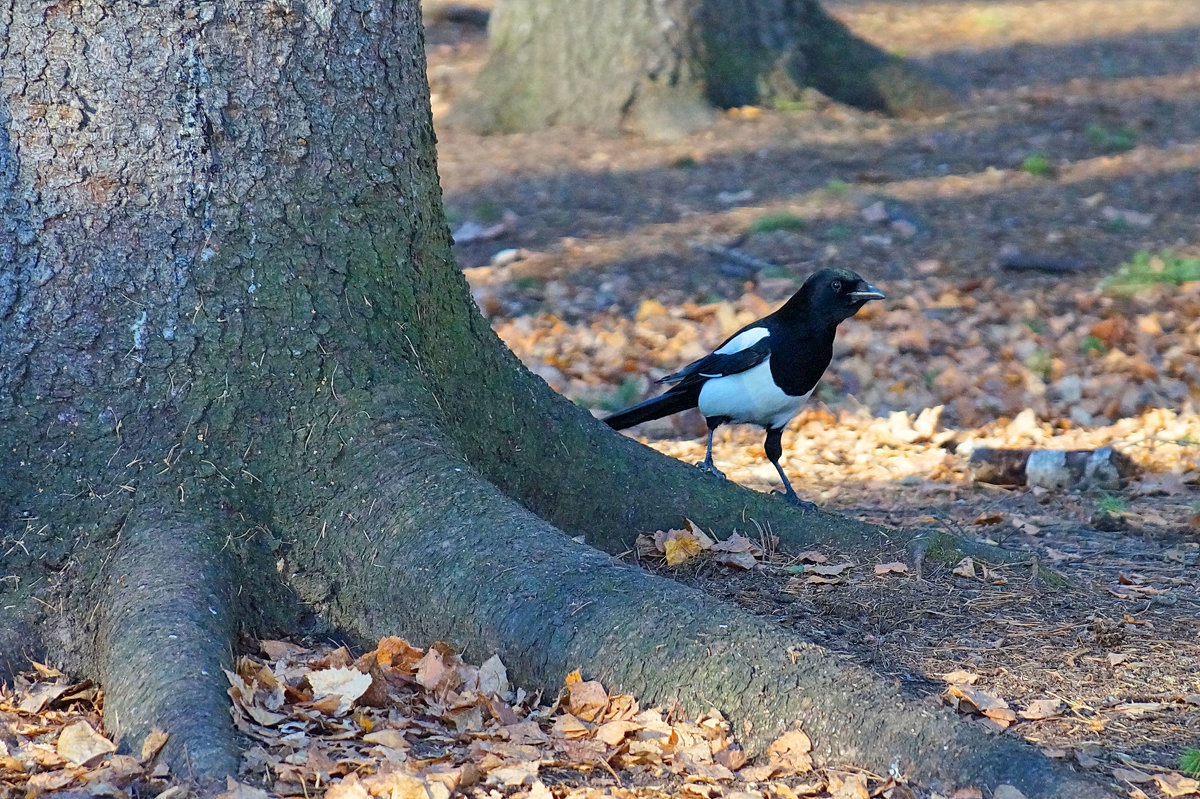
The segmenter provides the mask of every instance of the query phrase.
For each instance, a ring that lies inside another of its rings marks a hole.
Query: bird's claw
[[[726,475],[715,467],[713,464],[706,462],[700,462],[696,464],[697,468],[706,473],[711,474],[722,479],[726,479]]]
[[[798,495],[793,492],[790,493],[776,490],[773,494],[781,495],[784,500],[793,505],[803,512],[808,513],[817,511],[818,507],[815,503],[801,499]]]

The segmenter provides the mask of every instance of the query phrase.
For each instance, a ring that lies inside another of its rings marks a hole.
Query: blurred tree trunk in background
[[[712,117],[713,109],[796,101],[809,86],[840,102],[897,115],[941,113],[955,106],[955,96],[945,85],[913,63],[887,53],[852,33],[813,0],[498,0],[488,28],[491,53],[472,94],[460,101],[455,117],[483,131],[519,131],[561,125],[603,129],[624,128],[664,137],[684,133]]]

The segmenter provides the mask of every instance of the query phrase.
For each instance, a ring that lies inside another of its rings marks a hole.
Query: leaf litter
[[[722,716],[714,710],[688,721],[674,711],[642,707],[631,694],[610,694],[601,683],[572,672],[555,698],[511,686],[503,662],[495,655],[478,666],[466,663],[448,644],[436,643],[424,651],[399,638],[384,638],[376,649],[355,658],[347,649],[270,640],[258,642],[255,654],[243,654],[227,674],[234,725],[251,741],[237,779],[231,778],[220,799],[285,797],[449,799],[452,795],[482,799],[595,799],[603,795],[631,799],[676,795],[706,799],[793,799],[800,796],[872,795],[889,797],[901,782],[868,774],[813,769],[810,738],[798,727],[777,738],[758,762],[749,763]],[[30,698],[78,686],[55,673],[23,676],[14,689],[0,689],[0,798],[12,799],[72,788],[114,798],[161,794],[175,783],[156,757],[168,737],[156,730],[145,741],[139,759],[121,753],[101,729],[102,695],[26,711]],[[858,786],[846,795],[844,785]]]

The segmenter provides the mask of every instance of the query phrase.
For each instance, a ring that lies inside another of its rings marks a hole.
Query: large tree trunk
[[[810,86],[841,102],[902,116],[947,112],[957,104],[952,90],[926,71],[859,38],[825,12],[815,0],[750,0],[734,3],[723,0],[499,0],[489,23],[490,56],[472,93],[457,105],[454,117],[483,132],[531,130],[556,125],[630,129],[660,137],[679,135],[711,118],[713,109],[794,101]]]
[[[222,778],[238,760],[220,667],[227,666],[236,631],[341,629],[363,642],[385,633],[450,640],[500,654],[526,684],[554,687],[576,665],[652,702],[678,700],[695,712],[716,703],[747,736],[751,752],[797,721],[819,739],[820,757],[946,785],[1012,782],[1032,797],[1101,795],[1094,785],[1057,769],[1022,744],[990,740],[769,624],[610,558],[637,533],[678,523],[683,515],[722,530],[757,518],[791,541],[864,545],[879,532],[826,514],[803,516],[776,499],[717,482],[609,431],[519,366],[475,310],[453,261],[440,203],[417,5],[213,2],[124,6],[115,14],[90,4],[24,0],[4,10],[0,151],[0,497],[5,579],[0,582],[0,648],[12,669],[27,652],[99,678],[106,689],[106,723],[133,749],[156,723],[172,733],[166,757],[198,780]]]

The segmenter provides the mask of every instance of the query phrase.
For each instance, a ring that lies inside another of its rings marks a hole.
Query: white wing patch
[[[769,357],[764,362],[738,374],[712,378],[702,385],[697,406],[706,417],[725,416],[736,422],[751,423],[770,428],[784,427],[799,411],[813,392],[798,396],[792,396],[783,392],[772,380]],[[746,335],[758,333],[766,334],[765,329],[757,328],[738,336],[731,344]],[[757,335],[750,344],[761,339],[763,335]]]
[[[719,348],[714,350],[714,354],[725,355],[739,352],[752,346],[769,335],[769,330],[765,327],[753,327],[739,333]]]

